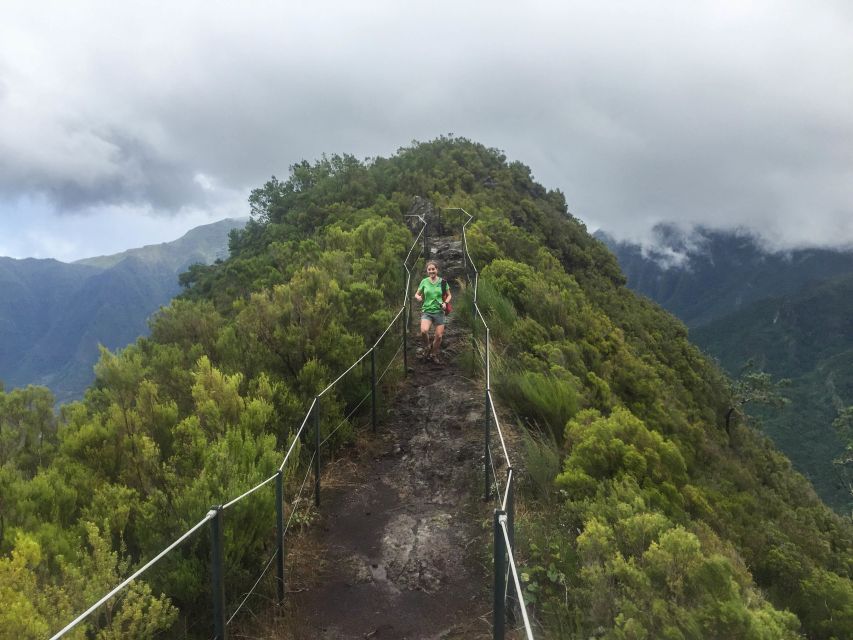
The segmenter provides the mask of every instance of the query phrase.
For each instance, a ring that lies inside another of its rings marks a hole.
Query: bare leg
[[[430,352],[430,345],[429,330],[432,324],[432,321],[428,319],[422,319],[420,325],[420,331],[423,342],[424,357],[428,356]]]
[[[432,352],[434,357],[438,358],[440,354],[440,348],[442,340],[445,327],[444,325],[438,325],[435,327],[434,338],[432,345]]]

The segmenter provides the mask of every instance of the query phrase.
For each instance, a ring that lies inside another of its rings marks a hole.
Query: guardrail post
[[[505,581],[506,567],[506,548],[501,526],[500,519],[506,513],[495,509],[494,516],[494,580],[493,621],[493,640],[504,640],[505,634],[505,607],[506,585]]]
[[[402,340],[403,362],[404,377],[408,375],[408,356],[407,352],[408,316],[408,304],[406,304],[401,314],[402,332]]]
[[[276,500],[277,547],[276,570],[277,600],[279,606],[283,605],[285,594],[284,534],[284,528],[283,505],[284,500],[283,483],[283,471],[279,470],[276,476],[275,486]]]
[[[509,467],[507,470],[507,482],[508,486],[507,493],[507,501],[506,508],[508,535],[510,543],[510,548],[514,551],[515,547],[514,542],[514,527],[515,505],[514,492],[515,476],[513,468]]]
[[[376,372],[376,345],[371,350],[371,412],[372,430],[375,432],[377,428],[376,403],[376,391],[377,387]]]
[[[215,514],[211,521],[211,568],[214,638],[218,640],[226,640],[225,598],[224,589],[224,549],[223,538],[222,505],[211,507]]]
[[[490,390],[490,329],[486,327],[485,355],[485,364],[486,386],[487,390]]]
[[[314,473],[315,475],[315,506],[320,507],[320,474],[321,466],[320,459],[321,449],[320,426],[320,399],[318,395],[315,399],[313,421],[314,421],[315,441]]]
[[[487,388],[485,398],[485,410],[484,433],[484,500],[489,501],[491,494],[491,486],[489,473],[491,464],[491,454],[489,445],[490,439],[490,392]]]
[[[515,549],[514,523],[515,509],[514,489],[515,479],[515,475],[512,467],[507,468],[507,498],[505,507],[507,519],[507,528],[510,548],[514,553]],[[516,620],[516,608],[517,604],[514,590],[510,589],[506,595],[509,604],[507,611],[513,621]]]
[[[471,317],[472,354],[472,363],[477,363],[473,356],[477,354],[476,338],[477,304],[476,286],[475,284],[472,294]],[[475,272],[475,283],[476,281],[476,270]]]

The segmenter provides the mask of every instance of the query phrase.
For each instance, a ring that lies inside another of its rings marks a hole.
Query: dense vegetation
[[[811,480],[824,499],[842,513],[853,513],[853,494],[843,466],[834,463],[844,450],[832,425],[839,412],[853,401],[853,277],[835,278],[786,296],[765,298],[690,332],[692,339],[709,353],[714,354],[726,370],[736,373],[749,362],[777,378],[790,378],[791,384],[785,393],[791,399],[784,411],[761,415],[765,430],[776,443]]]
[[[764,430],[802,473],[810,479],[821,497],[839,512],[849,515],[853,510],[850,475],[842,465],[836,464],[844,449],[832,426],[839,410],[853,402],[853,378],[850,365],[853,357],[852,295],[853,252],[813,249],[771,253],[760,246],[755,238],[741,234],[698,230],[689,236],[667,227],[657,229],[661,249],[644,253],[639,246],[608,240],[627,275],[629,287],[652,298],[685,322],[690,329],[690,339],[715,358],[734,377],[749,364],[778,378],[792,381],[785,393],[790,400],[784,411],[762,412],[760,416]],[[663,266],[677,254],[684,257],[683,264]]]
[[[295,165],[287,181],[271,180],[249,198],[254,221],[231,238],[231,258],[219,265],[193,268],[182,277],[188,291],[153,321],[151,336],[117,354],[102,353],[95,383],[82,402],[66,405],[55,419],[47,393],[34,387],[0,395],[0,545],[0,628],[22,638],[43,636],[108,589],[129,567],[149,557],[202,517],[210,505],[232,497],[275,469],[312,396],[386,325],[402,285],[399,261],[412,238],[402,219],[416,195],[478,214],[468,239],[482,276],[481,302],[492,323],[497,351],[495,384],[501,402],[527,424],[527,485],[518,541],[526,592],[546,638],[845,638],[853,632],[853,526],[826,508],[783,456],[742,421],[725,430],[725,416],[733,400],[727,380],[689,343],[684,325],[628,291],[614,257],[568,213],[563,195],[534,183],[528,168],[491,149],[461,139],[443,138],[364,163],[346,155]],[[182,631],[194,636],[192,612],[206,607],[206,536],[192,540],[100,621],[100,637],[147,636],[180,620]],[[226,539],[228,580],[247,580],[263,560],[273,500],[265,494],[229,518]],[[327,431],[358,395],[335,398],[322,417]]]

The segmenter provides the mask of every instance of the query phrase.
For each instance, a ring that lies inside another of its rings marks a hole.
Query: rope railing
[[[422,255],[428,253],[427,222],[422,216],[406,216],[417,218],[422,225],[402,263],[404,271],[404,290],[403,303],[388,325],[371,347],[334,380],[314,397],[276,473],[226,503],[212,507],[200,521],[55,634],[49,640],[57,640],[76,627],[127,586],[206,524],[211,523],[211,567],[214,638],[225,640],[227,626],[231,623],[253,593],[272,564],[276,564],[277,605],[284,604],[284,538],[299,505],[308,477],[313,469],[315,479],[315,505],[319,506],[320,488],[320,449],[342,425],[365,401],[368,396],[372,397],[371,419],[374,430],[376,429],[376,406],[377,386],[402,350],[404,356],[403,371],[407,375],[407,329],[409,320],[410,290],[413,268]],[[224,585],[223,512],[267,485],[274,482],[276,487],[277,546],[274,552],[251,589],[246,593],[241,602],[226,620],[225,616]],[[341,423],[321,443],[319,414],[321,399],[360,364],[369,357],[371,361],[371,391]],[[293,506],[285,527],[283,516],[284,494],[283,480],[285,468],[312,417],[315,434],[315,446],[299,491],[291,502]],[[400,345],[378,379],[376,375],[376,353],[380,345],[402,317]]]
[[[195,525],[183,534],[176,540],[148,562],[123,581],[84,612],[50,638],[50,640],[56,640],[74,628],[81,622],[102,605],[141,575],[189,537],[205,524],[213,518],[214,514],[212,509]]]
[[[410,316],[412,270],[422,255],[429,255],[427,225],[423,216],[408,216],[417,218],[422,225],[402,263],[404,271],[404,302],[386,328],[369,348],[341,374],[314,397],[276,473],[224,504],[212,507],[200,521],[53,636],[50,640],[57,640],[77,626],[151,567],[209,522],[211,533],[211,571],[214,638],[225,640],[228,627],[254,593],[272,565],[276,566],[277,605],[282,605],[284,600],[284,540],[293,520],[303,501],[310,505],[303,495],[309,476],[314,475],[314,505],[320,505],[321,449],[370,397],[372,427],[376,429],[376,413],[377,387],[402,350],[404,376],[407,372],[407,332]],[[494,563],[495,575],[494,638],[503,638],[507,611],[509,575],[513,577],[517,603],[522,615],[528,640],[532,640],[533,636],[525,606],[512,550],[514,542],[514,493],[515,477],[491,392],[490,347],[490,329],[477,302],[479,274],[469,252],[466,227],[474,218],[462,209],[457,209],[468,217],[462,225],[464,267],[472,293],[472,351],[480,356],[485,375],[484,482],[485,499],[489,500],[493,488],[498,507],[495,511],[495,528]],[[276,548],[255,582],[226,620],[225,616],[223,518],[223,512],[274,481],[276,489]],[[369,358],[371,367],[370,391],[361,400],[321,442],[320,419],[321,400],[360,364]],[[291,508],[288,518],[284,523],[284,471],[298,442],[303,441],[309,422],[313,423],[314,447],[299,489],[290,502]],[[402,320],[400,344],[378,377],[376,371],[377,351],[397,322]],[[507,472],[505,488],[501,497],[501,485],[489,442],[492,423],[498,435]],[[479,322],[482,326],[486,342],[477,339],[476,327]]]
[[[498,517],[499,525],[502,531],[506,551],[509,561],[509,567],[512,574],[513,580],[518,601],[522,604],[520,608],[526,633],[528,638],[533,638],[533,634],[526,608],[523,604],[523,595],[517,569],[512,550],[513,544],[508,531],[508,517],[504,514]]]
[[[467,227],[475,218],[462,208],[449,208],[450,211],[458,211],[467,217],[462,224],[463,264],[468,286],[472,290],[471,307],[472,363],[476,354],[482,363],[485,381],[484,460],[484,499],[489,502],[493,486],[500,505],[494,512],[494,582],[493,639],[504,639],[508,609],[506,605],[508,597],[508,572],[512,574],[515,588],[515,600],[523,618],[527,639],[533,640],[533,635],[525,605],[513,554],[514,542],[514,496],[515,476],[496,409],[491,389],[490,344],[490,329],[478,303],[479,281],[479,272],[470,254],[467,235]],[[498,477],[491,451],[490,439],[492,423],[498,436],[507,472],[505,490],[501,499]],[[482,325],[483,339],[478,341],[477,334],[478,323]]]

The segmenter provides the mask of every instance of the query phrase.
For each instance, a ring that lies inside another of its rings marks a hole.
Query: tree
[[[845,448],[844,452],[832,461],[840,468],[844,482],[848,490],[853,494],[853,406],[849,406],[840,410],[832,425],[838,434]]]
[[[734,416],[745,419],[744,407],[749,404],[756,404],[778,409],[784,407],[790,400],[780,392],[790,384],[790,380],[786,379],[774,380],[771,374],[762,371],[754,370],[754,363],[751,359],[742,367],[740,377],[732,382],[730,390],[730,405],[725,415],[725,426],[727,434],[731,435],[731,422]]]

